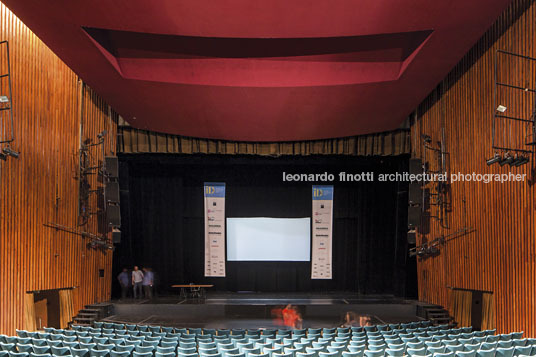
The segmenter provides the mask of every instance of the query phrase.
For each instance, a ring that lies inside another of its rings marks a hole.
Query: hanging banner
[[[205,277],[225,277],[225,183],[210,183],[204,183],[204,198],[205,220]]]
[[[332,227],[333,205],[333,198],[334,186],[312,186],[312,208],[313,219],[312,228],[313,232],[312,247],[312,279],[332,279]]]

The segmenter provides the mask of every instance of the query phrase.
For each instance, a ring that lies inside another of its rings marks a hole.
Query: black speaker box
[[[412,174],[421,174],[423,173],[422,160],[418,158],[414,158],[409,160],[409,173]]]
[[[114,178],[117,178],[119,174],[118,163],[118,158],[115,156],[109,156],[105,157],[105,169],[107,176]]]
[[[107,205],[106,212],[107,220],[107,224],[110,225],[119,227],[121,225],[120,210],[120,206],[118,205]]]
[[[408,226],[411,227],[416,227],[420,225],[421,221],[421,207],[419,206],[409,206],[408,209]]]
[[[416,181],[409,183],[409,187],[408,189],[409,193],[408,197],[410,206],[411,205],[422,205],[423,198],[422,193],[423,195],[422,186],[422,182]]]
[[[106,203],[111,202],[115,203],[119,203],[120,201],[120,194],[119,183],[117,182],[109,181],[111,182],[106,182],[105,189],[105,195]]]
[[[119,230],[113,230],[112,233],[112,240],[113,244],[117,244],[121,243],[121,231]]]
[[[414,230],[410,231],[408,231],[407,236],[408,244],[413,245],[417,244],[416,243],[416,231]]]

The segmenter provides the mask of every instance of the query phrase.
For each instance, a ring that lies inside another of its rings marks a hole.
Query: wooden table
[[[180,293],[180,297],[188,298],[187,291],[189,287],[189,291],[192,297],[196,297],[200,298],[206,296],[205,289],[207,288],[211,288],[215,285],[209,284],[178,284],[170,286],[173,288],[179,288],[181,289]]]

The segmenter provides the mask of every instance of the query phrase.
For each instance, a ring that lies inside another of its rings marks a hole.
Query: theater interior
[[[0,357],[536,357],[536,0],[408,0],[254,1],[240,0],[80,1],[0,0]]]

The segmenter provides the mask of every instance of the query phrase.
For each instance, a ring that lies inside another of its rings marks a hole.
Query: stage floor
[[[400,303],[405,301],[402,299],[384,295],[368,295],[364,296],[355,294],[341,293],[267,293],[245,292],[234,293],[228,292],[224,293],[220,292],[207,292],[206,298],[182,298],[177,295],[168,295],[156,297],[150,300],[142,299],[137,300],[130,298],[123,300],[114,300],[113,303],[120,304],[198,304],[221,305],[280,305],[284,304],[303,305],[365,304],[370,303]]]
[[[346,312],[352,311],[360,315],[370,315],[376,324],[416,321],[420,319],[416,315],[416,307],[415,302],[389,296],[368,295],[364,296],[348,293],[249,293],[228,293],[208,292],[206,298],[200,299],[195,298],[185,299],[175,296],[160,296],[150,300],[142,299],[138,300],[130,299],[113,301],[115,314],[105,320],[125,323],[148,324],[181,327],[233,328],[275,328],[280,327],[272,317],[272,310],[290,304],[298,308],[303,318],[303,327],[315,327],[336,326],[340,325]]]

